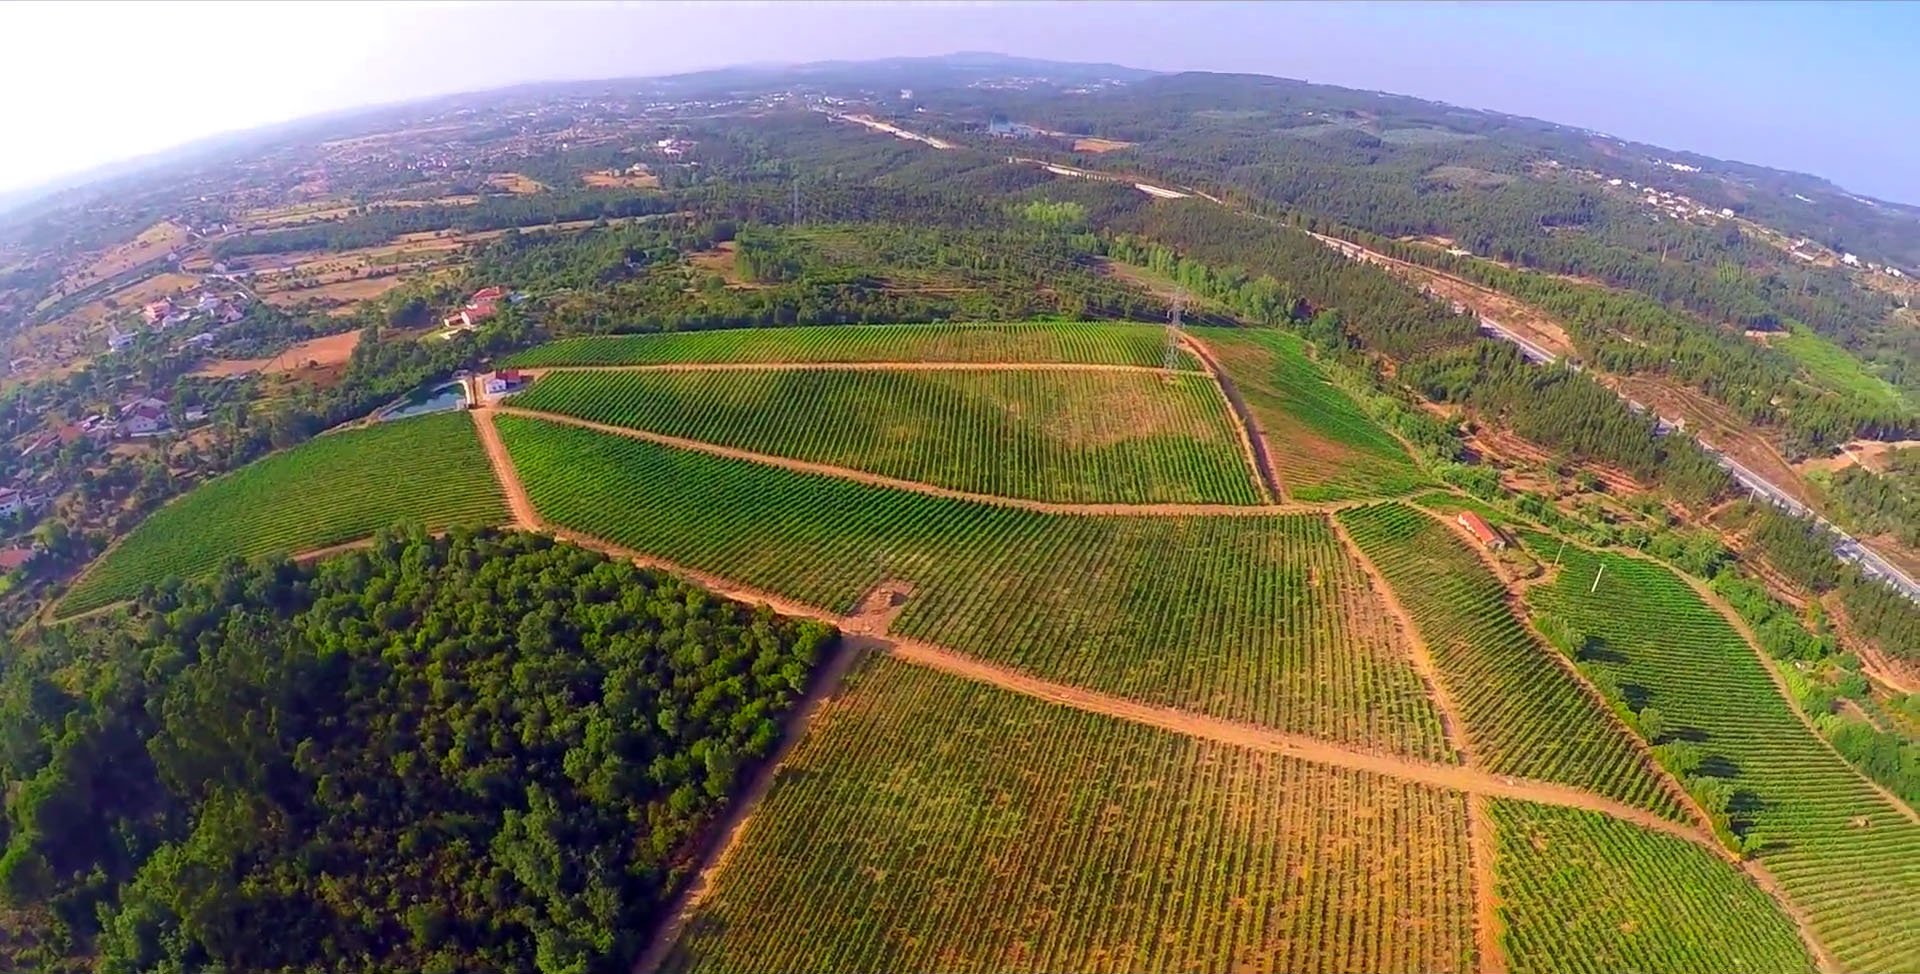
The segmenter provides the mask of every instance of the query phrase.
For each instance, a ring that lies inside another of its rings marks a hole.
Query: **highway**
[[[1811,518],[1835,539],[1833,550],[1836,557],[1855,565],[1866,575],[1891,586],[1916,602],[1920,602],[1920,583],[1865,543],[1847,533],[1793,497],[1790,493],[1703,440],[1695,438],[1700,446],[1739,483],[1757,498],[1765,500],[1797,516]],[[1485,315],[1480,315],[1477,320],[1483,333],[1515,344],[1529,361],[1544,365],[1557,362],[1557,355]],[[1391,267],[1390,261],[1349,241],[1308,231],[1310,235],[1349,258]],[[1655,433],[1665,435],[1684,426],[1681,421],[1656,415]],[[1621,395],[1637,413],[1648,412],[1644,405]],[[1464,306],[1454,302],[1455,312],[1466,313]],[[1571,368],[1581,370],[1576,363]]]

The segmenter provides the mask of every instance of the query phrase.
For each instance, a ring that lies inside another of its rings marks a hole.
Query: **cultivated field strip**
[[[1489,803],[1498,841],[1497,886],[1509,970],[1515,974],[1600,974],[1619,971],[1656,972],[1750,971],[1783,974],[1814,971],[1815,965],[1792,922],[1765,893],[1729,862],[1698,846],[1587,811],[1492,798]]]
[[[603,336],[564,339],[518,353],[507,364],[526,367],[752,362],[769,363],[899,362],[1076,363],[1157,367],[1165,364],[1166,329],[1157,325],[1075,322],[1013,324],[850,325],[696,331],[641,335]],[[1174,361],[1178,369],[1197,369],[1200,363],[1181,350]]]
[[[943,971],[1463,971],[1475,968],[1464,802],[1457,793],[1205,742],[1054,705],[879,657],[818,715],[816,728],[793,752],[668,957],[664,969],[680,971],[938,970]]]
[[[567,372],[546,375],[529,391],[513,398],[514,407],[558,414],[762,453],[824,463],[976,493],[1063,503],[1197,503],[1256,504],[1262,501],[1234,425],[1213,381],[1202,375],[1164,376],[1146,372],[952,371],[771,371]]]
[[[1144,701],[1430,760],[1450,760],[1438,717],[1390,621],[1379,611],[1367,580],[1320,514],[1243,517],[1097,517],[1054,515],[895,490],[688,451],[518,415],[500,415],[496,421],[525,487],[545,522],[842,614],[883,580],[908,584],[914,593],[892,631],[1056,680]]]
[[[143,584],[178,577],[211,576],[228,559],[305,551],[362,538],[402,521],[423,523],[428,529],[500,523],[506,519],[505,502],[472,423],[465,413],[448,413],[382,423],[363,429],[325,435],[211,481],[153,513],[83,576],[59,607],[67,616],[136,596]]]
[[[1920,825],[1823,743],[1789,708],[1752,647],[1687,584],[1661,565],[1567,546],[1556,582],[1531,588],[1527,597],[1537,612],[1563,621],[1586,639],[1580,662],[1603,675],[1600,684],[1660,713],[1668,738],[1688,740],[1700,764],[1695,774],[1729,793],[1725,805],[1737,833],[1760,836],[1760,858],[1843,966],[1856,970],[1920,970]],[[1527,536],[1526,542],[1539,551],[1549,543],[1541,536]],[[1597,591],[1589,591],[1604,562]]]
[[[1460,713],[1467,744],[1481,766],[1496,772],[1576,785],[1684,822],[1688,817],[1667,784],[1608,711],[1548,654],[1554,653],[1524,628],[1505,601],[1505,590],[1457,535],[1444,525],[1407,505],[1391,503],[1346,510],[1337,515],[1356,543],[1386,579],[1411,614]]]
[[[1190,332],[1205,345],[1239,392],[1266,441],[1271,460],[1290,500],[1309,502],[1402,495],[1427,482],[1398,440],[1367,415],[1351,397],[1330,383],[1319,366],[1307,357],[1305,341],[1291,334],[1270,329],[1198,328]]]

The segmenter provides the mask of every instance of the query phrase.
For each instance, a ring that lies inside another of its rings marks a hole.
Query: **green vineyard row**
[[[1770,678],[1755,650],[1687,584],[1664,567],[1620,555],[1602,555],[1569,545],[1561,555],[1558,578],[1529,592],[1529,603],[1543,619],[1543,630],[1563,634],[1581,665],[1654,736],[1664,759],[1772,871],[1843,965],[1854,970],[1920,970],[1920,827],[1802,723]],[[1537,553],[1559,545],[1542,535],[1522,535]]]
[[[873,660],[822,714],[824,727],[798,745],[666,960],[671,971],[1467,971],[1476,969],[1464,800],[1441,790],[1195,740],[1050,704],[884,658]]]
[[[1337,515],[1409,610],[1461,712],[1467,742],[1480,764],[1492,771],[1577,785],[1684,821],[1679,800],[1609,712],[1549,655],[1554,652],[1524,628],[1505,601],[1506,590],[1451,529],[1408,505],[1391,503],[1346,510]]]
[[[1368,582],[1322,516],[1188,517],[1098,517],[1055,515],[905,492],[703,454],[521,416],[501,415],[498,426],[535,506],[545,521],[807,603],[845,612],[880,581],[906,582],[914,591],[893,631],[1056,680],[1159,704],[1437,760],[1451,759],[1437,715]]]
[[[462,524],[490,524],[506,520],[505,503],[470,417],[463,412],[426,416],[325,435],[216,479],[154,512],[89,571],[59,605],[61,614],[74,614],[135,596],[143,585],[171,578],[211,575],[227,559],[298,552],[355,540],[402,521],[422,522],[431,530]]]
[[[573,338],[553,342],[511,356],[508,365],[529,367],[664,364],[701,362],[818,363],[863,362],[1044,362],[1160,366],[1165,362],[1166,328],[1154,325],[1077,322],[1038,322],[1010,324],[855,325],[723,330]],[[1181,351],[1175,360],[1178,368],[1199,368],[1194,358]]]
[[[950,371],[891,372],[773,370],[701,372],[563,372],[545,376],[513,405],[767,454],[802,459],[983,494],[1065,503],[1168,502],[1255,504],[1261,501],[1248,460],[1215,384],[1204,375],[1161,376],[1146,372]]]

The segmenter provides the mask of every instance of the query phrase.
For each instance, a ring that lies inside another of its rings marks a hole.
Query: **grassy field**
[[[62,614],[73,614],[134,596],[146,582],[211,575],[229,558],[298,552],[359,539],[400,521],[424,522],[429,528],[505,521],[505,504],[469,415],[451,412],[322,436],[293,449],[273,455],[203,485],[153,513],[84,575],[59,606]]]
[[[720,362],[791,363],[917,361],[962,362],[1052,362],[1152,366],[1162,366],[1165,353],[1165,328],[1153,325],[1066,322],[986,325],[857,325],[703,331],[563,339],[513,355],[507,364],[523,367]],[[1182,368],[1198,368],[1198,363],[1182,352],[1177,363]]]
[[[1768,345],[1793,357],[1816,383],[1825,387],[1876,400],[1886,405],[1911,412],[1920,411],[1920,405],[1884,379],[1868,370],[1862,362],[1841,348],[1808,330],[1796,328],[1789,333],[1769,340]]]
[[[1317,365],[1307,357],[1305,343],[1294,335],[1268,329],[1197,328],[1192,333],[1207,344],[1245,400],[1265,438],[1277,472],[1290,499],[1305,501],[1397,496],[1428,483],[1399,442],[1363,412],[1347,394],[1330,383]]]
[[[1568,545],[1557,582],[1530,590],[1530,605],[1582,636],[1581,663],[1602,675],[1597,682],[1633,707],[1658,710],[1665,740],[1686,740],[1695,780],[1720,797],[1735,830],[1759,845],[1759,854],[1846,968],[1860,970],[1920,969],[1920,829],[1813,734],[1791,711],[1751,647],[1695,591],[1664,567],[1617,555],[1601,555]],[[1553,543],[1540,534],[1523,537],[1538,553]],[[1597,591],[1590,591],[1604,564]]]
[[[915,589],[893,631],[1054,679],[1155,703],[1436,759],[1448,756],[1437,718],[1379,600],[1321,516],[1097,517],[1047,514],[905,492],[706,455],[524,417],[503,415],[498,425],[532,500],[544,520],[815,605],[849,612],[861,595],[883,580],[905,581]]]
[[[1498,843],[1497,887],[1506,934],[1503,940],[1512,974],[1601,974],[1614,971],[1657,972],[1750,971],[1783,974],[1814,971],[1814,964],[1791,921],[1763,891],[1724,860],[1695,845],[1591,812],[1495,799],[1489,803]]]
[[[1161,376],[1143,372],[1033,371],[819,371],[779,370],[684,372],[571,372],[548,375],[514,400],[514,405],[774,455],[791,457],[974,492],[1054,502],[1205,502],[1254,505],[1261,499],[1231,417],[1212,380],[1202,375]]]
[[[666,962],[673,971],[1468,971],[1475,967],[1464,801],[1444,791],[1208,743],[1056,706],[890,660],[876,659],[821,715],[821,730],[800,742]]]
[[[1680,804],[1625,731],[1613,722],[1607,710],[1552,658],[1553,651],[1525,629],[1506,603],[1504,587],[1448,527],[1406,505],[1391,503],[1346,510],[1337,515],[1401,600],[1433,654],[1440,675],[1459,706],[1467,740],[1481,765],[1497,772],[1572,784],[1683,820]]]

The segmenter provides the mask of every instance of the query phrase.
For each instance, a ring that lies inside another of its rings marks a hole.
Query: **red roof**
[[[1470,511],[1464,511],[1458,517],[1456,522],[1465,527],[1484,544],[1493,544],[1501,541],[1500,535],[1479,515]]]
[[[21,567],[34,557],[34,550],[29,547],[13,547],[0,550],[0,572],[10,572]]]
[[[477,320],[492,316],[496,309],[492,300],[470,303],[465,309],[470,319]]]
[[[475,292],[470,301],[476,303],[490,303],[504,297],[504,289],[500,286],[490,286]]]

